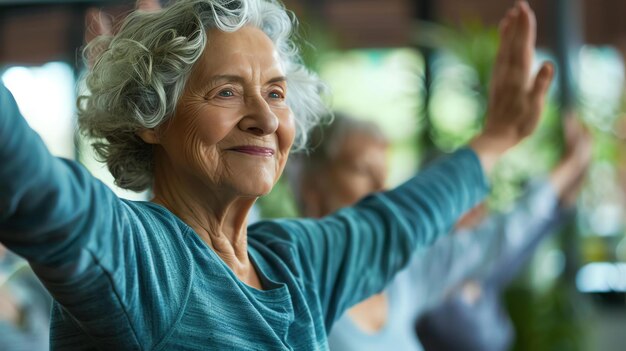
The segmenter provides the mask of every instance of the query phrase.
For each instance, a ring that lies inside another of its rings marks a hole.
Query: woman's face
[[[291,111],[286,104],[287,88],[284,69],[279,62],[277,53],[271,40],[259,28],[245,27],[233,33],[227,33],[216,30],[209,31],[207,45],[202,56],[194,66],[184,92],[178,103],[175,115],[157,130],[158,139],[164,155],[179,175],[183,174],[184,178],[223,191],[229,191],[238,196],[259,196],[269,192],[283,171],[295,133],[295,125]]]
[[[385,181],[387,177],[387,143],[364,133],[350,133],[345,137],[335,158],[328,166],[326,175],[319,185],[321,186],[320,191],[324,194],[323,205],[324,210],[322,215],[327,214],[345,206],[349,206],[371,193],[383,190]]]

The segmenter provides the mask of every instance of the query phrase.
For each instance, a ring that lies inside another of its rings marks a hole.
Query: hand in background
[[[573,205],[584,179],[592,158],[592,139],[590,133],[580,121],[575,117],[573,113],[568,113],[563,120],[565,147],[563,154],[559,162],[550,175],[550,181],[558,195],[562,206],[568,207]]]
[[[93,40],[101,36],[111,36],[115,34],[113,22],[113,17],[96,7],[88,9],[85,18],[85,23],[86,27],[85,34],[85,43],[89,43]],[[148,12],[160,10],[161,6],[159,0],[137,0],[135,4],[135,9]],[[88,56],[89,58],[88,64],[91,68],[95,63],[96,58],[107,48],[108,42],[105,41],[91,49]]]
[[[489,171],[504,152],[517,144],[534,131],[540,119],[544,104],[545,97],[554,74],[553,65],[544,62],[535,77],[531,77],[531,71],[534,51],[536,32],[536,22],[534,13],[526,1],[520,1],[509,11],[500,23],[500,45],[494,67],[490,86],[489,103],[485,125],[481,134],[469,144],[477,153],[485,170]]]
[[[7,322],[17,327],[20,323],[21,317],[21,312],[17,303],[9,291],[9,290],[4,287],[0,286],[0,321]]]
[[[147,11],[154,11],[159,10],[161,9],[161,5],[159,0],[137,0],[135,5],[136,9]]]

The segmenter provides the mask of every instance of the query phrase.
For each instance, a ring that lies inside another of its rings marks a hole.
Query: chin
[[[239,194],[243,196],[260,197],[269,194],[273,188],[275,184],[274,177],[254,176],[250,175],[239,184],[233,184]]]
[[[273,163],[272,165],[258,165],[243,167],[238,167],[235,169],[231,169],[236,172],[232,172],[233,177],[231,181],[234,187],[238,189],[241,194],[245,194],[257,196],[267,195],[272,190],[280,175],[276,173],[276,168]]]
[[[273,188],[273,186],[265,186],[257,185],[259,186],[254,186],[241,188],[238,192],[242,195],[240,196],[249,197],[260,197],[269,194]]]

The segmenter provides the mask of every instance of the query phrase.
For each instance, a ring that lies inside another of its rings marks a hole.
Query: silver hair
[[[296,21],[278,0],[179,0],[169,7],[153,12],[135,11],[127,17],[116,36],[102,36],[91,42],[84,50],[85,60],[93,62],[93,68],[83,77],[88,93],[78,97],[78,118],[80,130],[86,135],[94,139],[93,146],[98,157],[105,161],[118,186],[128,189],[138,191],[150,188],[153,180],[152,147],[136,135],[138,131],[159,126],[171,116],[182,93],[192,68],[200,57],[206,45],[208,29],[215,28],[227,32],[233,32],[248,24],[260,29],[272,40],[285,69],[289,91],[286,102],[294,113],[296,124],[295,151],[305,147],[308,132],[328,112],[322,98],[325,87],[318,77],[303,65],[298,49],[293,39]]]
[[[356,135],[364,135],[370,137],[378,142],[386,144],[388,141],[379,126],[370,121],[355,118],[348,114],[341,112],[334,112],[332,118],[332,123],[324,124],[314,130],[310,135],[311,147],[306,154],[306,158],[312,161],[306,163],[314,168],[326,166],[336,158],[342,149],[342,145],[349,136]]]

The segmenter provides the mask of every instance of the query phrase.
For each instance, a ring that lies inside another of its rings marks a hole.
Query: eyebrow
[[[214,84],[220,81],[224,81],[235,82],[242,84],[245,83],[245,79],[243,77],[236,75],[216,75],[211,78],[210,81],[211,84]],[[268,80],[265,84],[269,84],[281,82],[286,82],[287,78],[284,76],[278,76]]]

